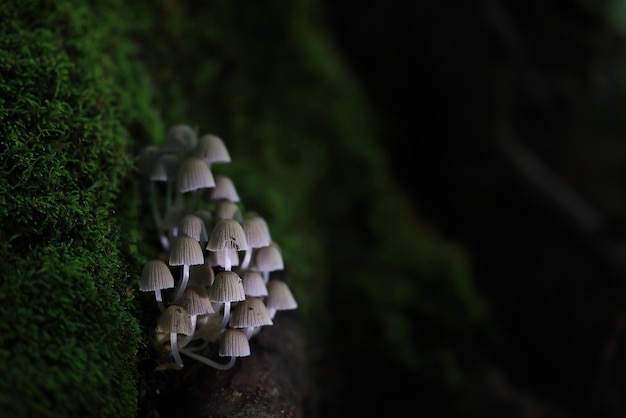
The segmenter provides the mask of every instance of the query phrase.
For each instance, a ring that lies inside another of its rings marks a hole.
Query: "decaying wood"
[[[167,372],[173,379],[165,387],[160,388],[161,396],[156,402],[152,415],[162,418],[171,417],[208,418],[237,417],[301,417],[301,405],[303,385],[302,361],[299,332],[292,311],[278,312],[274,320],[274,325],[265,327],[259,334],[250,341],[252,356],[239,358],[233,368],[225,371],[218,371],[189,359],[185,359],[185,370]]]

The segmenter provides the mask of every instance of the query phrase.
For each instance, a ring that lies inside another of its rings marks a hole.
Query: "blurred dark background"
[[[488,302],[495,322],[494,333],[473,335],[461,349],[480,403],[481,416],[512,417],[626,417],[624,354],[625,298],[626,154],[624,114],[626,107],[625,35],[619,25],[619,3],[564,0],[444,2],[357,1],[325,2],[325,21],[350,69],[358,76],[380,120],[381,143],[388,149],[396,179],[404,185],[417,209],[450,240],[462,246],[470,257],[475,285]],[[401,368],[391,368],[379,377],[378,388],[354,388],[361,395],[385,390],[405,396],[400,403],[409,407],[419,395],[422,410],[436,416],[453,416],[459,410],[428,399],[429,383]],[[362,387],[373,383],[364,377]]]

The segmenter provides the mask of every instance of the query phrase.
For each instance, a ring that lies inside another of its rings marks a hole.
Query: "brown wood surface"
[[[168,376],[156,390],[154,408],[147,415],[160,418],[171,417],[205,418],[236,417],[295,417],[302,416],[301,408],[303,396],[302,350],[298,348],[301,343],[300,332],[293,312],[277,312],[273,326],[266,327],[250,341],[251,353],[249,357],[239,358],[233,368],[225,371],[218,371],[188,358],[183,358],[185,365],[184,370],[168,370],[161,372]],[[213,358],[220,358],[208,353]]]

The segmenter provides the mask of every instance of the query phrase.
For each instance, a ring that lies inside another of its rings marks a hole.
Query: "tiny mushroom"
[[[250,355],[250,348],[248,340],[244,332],[238,329],[227,328],[222,335],[220,340],[219,355],[221,356],[244,357]]]
[[[209,200],[214,201],[219,201],[226,200],[232,202],[239,202],[240,198],[232,180],[228,177],[224,175],[214,175],[215,187],[210,190]]]
[[[200,243],[202,236],[202,230],[204,226],[203,220],[199,217],[192,214],[190,214],[183,217],[180,222],[179,230],[181,234],[190,236]]]
[[[219,327],[223,328],[227,325],[230,315],[230,311],[231,303],[245,300],[245,294],[240,276],[236,272],[225,270],[216,274],[213,285],[209,289],[209,299],[214,302],[224,303],[223,317]]]
[[[243,216],[239,207],[236,203],[228,200],[223,200],[218,203],[215,211],[215,215],[217,219],[233,219],[240,223],[243,219]]]
[[[162,312],[157,321],[157,332],[169,333],[170,337],[170,342],[172,354],[178,366],[183,368],[183,363],[179,353],[178,340],[177,334],[181,334],[189,336],[193,334],[194,330],[190,316],[184,308],[177,305],[171,305]]]
[[[245,216],[241,224],[248,243],[248,248],[245,252],[244,258],[241,264],[241,269],[247,269],[250,263],[253,249],[268,246],[272,242],[269,228],[265,220],[256,214]]]
[[[198,265],[204,263],[204,257],[202,249],[198,241],[193,238],[186,235],[180,235],[174,242],[171,249],[169,259],[169,265],[174,266],[183,266],[182,278],[178,288],[174,297],[174,301],[177,301],[182,295],[187,285],[189,278],[189,271],[190,265]]]
[[[227,163],[231,162],[231,157],[222,139],[214,134],[207,134],[200,137],[193,154],[195,158],[202,159],[209,167],[215,163]]]
[[[229,321],[229,326],[233,328],[245,328],[246,338],[250,338],[254,329],[259,327],[273,324],[266,307],[260,298],[252,297],[248,297],[243,301],[239,302],[233,310],[232,314]]]
[[[254,268],[262,273],[265,282],[267,283],[269,279],[269,273],[273,271],[284,269],[282,254],[278,245],[274,241],[270,245],[256,249],[254,257]]]
[[[161,290],[175,287],[174,286],[174,278],[169,268],[163,260],[155,259],[147,262],[143,267],[139,290],[142,291],[154,291],[156,301],[161,312],[165,310],[163,302]]]
[[[242,279],[242,283],[244,288],[245,295],[253,297],[263,297],[268,295],[267,288],[262,276],[261,273],[255,270],[248,269],[243,271],[239,273]]]
[[[177,193],[178,204],[182,206],[181,202],[183,201],[182,193],[193,192],[193,199],[192,206],[196,206],[200,195],[200,190],[215,187],[215,181],[212,173],[208,166],[203,160],[189,156],[181,165],[177,177]]]
[[[232,219],[221,219],[217,221],[210,234],[206,249],[210,251],[221,251],[227,249],[233,249],[237,251],[247,250],[248,246],[245,234],[240,223]],[[226,270],[231,270],[231,264],[229,257],[225,257],[224,266]],[[227,252],[225,255],[229,255]]]
[[[267,284],[268,295],[265,301],[265,303],[269,316],[273,319],[277,311],[282,310],[292,310],[298,307],[297,303],[291,291],[285,282],[275,279],[271,279]]]

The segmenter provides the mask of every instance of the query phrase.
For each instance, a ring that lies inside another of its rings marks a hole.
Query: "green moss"
[[[139,325],[132,313],[137,258],[137,224],[131,224],[136,206],[128,202],[137,197],[125,195],[122,186],[128,187],[134,157],[129,129],[142,140],[149,141],[161,123],[151,107],[145,74],[131,59],[132,45],[127,36],[127,17],[111,3],[99,2],[65,1],[11,1],[0,4],[0,144],[2,159],[0,166],[0,254],[3,260],[0,287],[0,366],[0,408],[5,416],[97,416],[134,417],[137,402],[135,357],[139,343]]]

